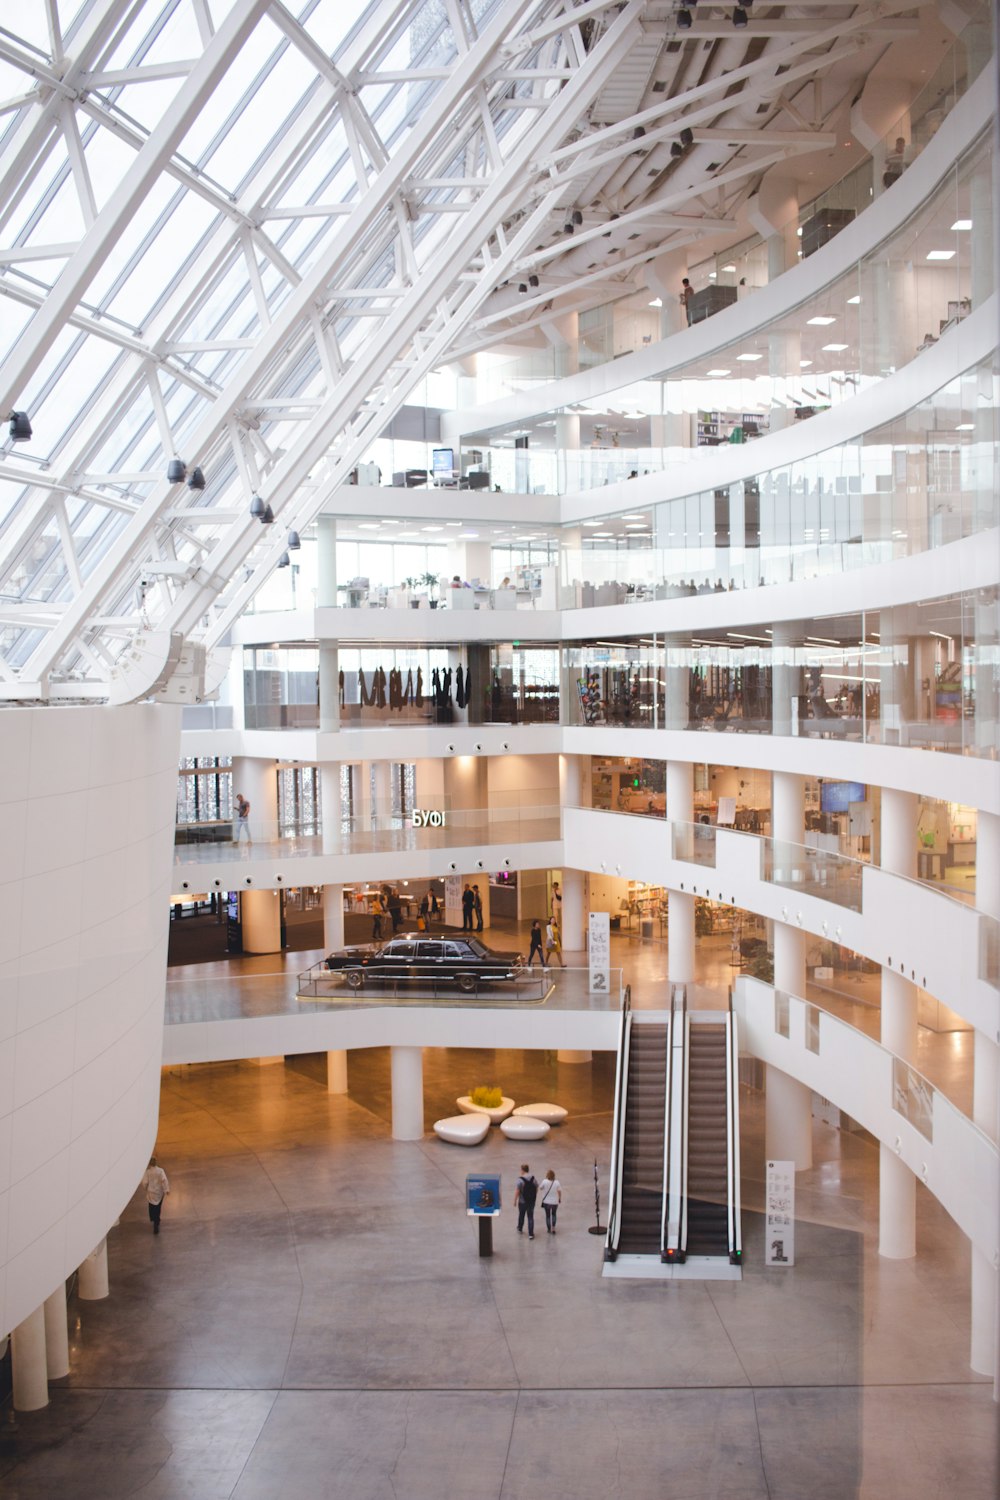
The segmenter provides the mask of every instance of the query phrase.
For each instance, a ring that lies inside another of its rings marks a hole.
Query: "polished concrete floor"
[[[6,1500],[279,1500],[438,1500],[469,1495],[515,1500],[920,1500],[941,1495],[996,1500],[996,1408],[988,1385],[969,1371],[968,1247],[933,1199],[918,1186],[918,1258],[905,1263],[876,1255],[876,1151],[868,1140],[815,1124],[815,1167],[799,1176],[795,1268],[764,1270],[759,1216],[763,1158],[760,1096],[744,1095],[745,1276],[741,1284],[602,1280],[600,1238],[592,1237],[594,1161],[607,1179],[613,1059],[600,1053],[592,1065],[560,1064],[552,1053],[425,1052],[425,1121],[453,1112],[456,1094],[493,1080],[520,1101],[553,1097],[571,1110],[567,1124],[530,1152],[495,1133],[474,1153],[436,1141],[392,1142],[389,1132],[389,1059],[381,1049],[351,1056],[349,1096],[326,1094],[322,1058],[186,1067],[164,1074],[158,1153],[172,1179],[161,1235],[153,1237],[138,1193],[109,1237],[111,1296],[99,1304],[70,1299],[72,1372],[42,1413],[18,1415],[0,1436],[0,1489]],[[554,1166],[565,1190],[557,1235],[517,1236],[509,1203],[518,1166],[525,1155],[538,1175]],[[481,1261],[461,1197],[465,1173],[488,1166],[502,1170],[505,1196],[493,1260]]]

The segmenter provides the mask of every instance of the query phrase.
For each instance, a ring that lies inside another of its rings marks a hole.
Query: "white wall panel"
[[[8,837],[0,841],[0,901],[3,913],[0,975],[0,1334],[20,1322],[75,1268],[107,1231],[140,1179],[157,1130],[165,962],[179,734],[179,709],[142,705],[123,708],[10,709],[0,713],[1,814]]]

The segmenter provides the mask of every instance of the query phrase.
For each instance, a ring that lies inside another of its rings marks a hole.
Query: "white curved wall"
[[[8,708],[0,712],[0,912],[0,1331],[16,1327],[95,1248],[134,1191],[155,1140],[158,1116],[167,926],[179,742],[179,709],[146,705],[125,707]]]

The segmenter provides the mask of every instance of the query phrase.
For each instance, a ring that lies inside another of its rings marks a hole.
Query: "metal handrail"
[[[728,1241],[730,1261],[735,1264],[741,1260],[742,1251],[740,1180],[740,1151],[738,1049],[737,1024],[732,1001],[732,987],[730,987],[727,1019],[727,1187]]]
[[[688,1136],[690,1037],[690,1018],[688,1014],[686,988],[686,984],[682,988],[682,1011],[681,1015],[682,1033],[682,1105],[680,1113],[681,1135],[679,1160],[681,1165],[680,1208],[678,1235],[678,1260],[683,1261],[686,1257],[688,1202]]]
[[[631,987],[626,985],[622,1003],[613,1113],[613,1132],[610,1170],[608,1226],[604,1259],[615,1260],[620,1229],[619,1216],[623,1162],[624,1113],[626,1097],[625,1082],[627,1075],[631,1022]]]
[[[671,990],[671,1003],[668,1015],[666,1042],[665,1096],[664,1133],[663,1148],[664,1158],[660,1248],[661,1260],[667,1260],[669,1213],[671,1135],[672,1054],[674,1003],[674,996]]]

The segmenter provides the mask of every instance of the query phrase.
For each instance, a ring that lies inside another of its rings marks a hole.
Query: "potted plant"
[[[511,1114],[515,1106],[515,1101],[503,1095],[501,1088],[494,1086],[480,1086],[470,1090],[468,1094],[457,1099],[456,1104],[462,1114],[484,1114],[489,1116],[492,1125],[498,1125]]]
[[[419,587],[421,580],[416,577],[408,577],[403,580],[403,587],[408,590],[413,590]],[[419,601],[415,598],[411,598],[410,603],[410,608],[417,609],[419,606]]]
[[[436,595],[439,584],[439,580],[438,575],[430,572],[425,573],[420,581],[428,588],[430,609],[436,609],[438,602]]]

